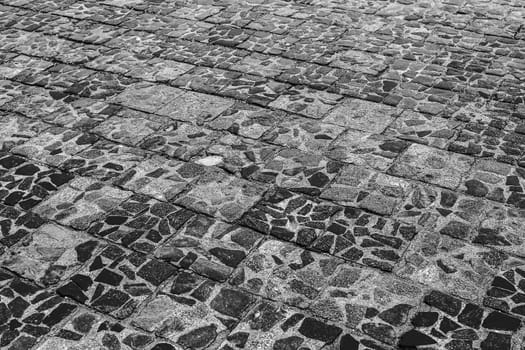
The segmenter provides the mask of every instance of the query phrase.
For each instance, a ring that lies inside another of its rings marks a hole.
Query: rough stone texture
[[[268,0],[0,0],[0,349],[17,350],[522,350],[525,343],[525,14],[521,0],[298,0],[290,1]]]

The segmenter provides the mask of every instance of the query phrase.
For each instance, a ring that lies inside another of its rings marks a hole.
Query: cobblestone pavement
[[[525,350],[525,1],[517,0],[0,0],[0,348],[8,350],[391,350]]]

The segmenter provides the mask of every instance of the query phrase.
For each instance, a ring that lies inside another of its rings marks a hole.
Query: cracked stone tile
[[[111,25],[119,25],[128,17],[136,15],[134,11],[125,8],[112,6],[106,6],[94,3],[74,3],[67,7],[57,11],[54,11],[55,14],[66,17],[70,17],[82,20],[87,19],[96,22],[102,22]]]
[[[177,78],[171,83],[172,85],[190,90],[195,90],[201,92],[212,94],[217,94],[222,89],[230,84],[232,80],[240,76],[239,72],[233,72],[221,69],[204,67],[195,67],[195,68]],[[177,58],[169,58],[173,60]]]
[[[338,47],[332,44],[318,42],[308,39],[296,41],[285,51],[281,54],[285,57],[296,60],[323,65],[327,65],[334,59],[334,55],[339,49]]]
[[[210,44],[218,45],[228,47],[234,47],[246,40],[253,31],[247,29],[227,24],[218,24],[209,29],[207,33],[206,37],[203,42]]]
[[[525,194],[523,194],[523,188],[525,173],[523,169],[495,161],[482,159],[477,161],[462,182],[459,188],[459,190],[476,197],[483,197],[492,200],[505,203],[508,205],[523,209],[525,206]]]
[[[84,150],[93,144],[98,140],[98,136],[94,134],[90,134],[59,127],[52,127],[47,129],[39,135],[30,139],[26,142],[13,148],[12,152],[29,158],[38,161],[55,166],[58,166],[69,159],[75,154]]]
[[[59,327],[48,337],[33,349],[38,350],[69,349],[118,349],[129,350],[133,349],[150,350],[181,350],[181,348],[166,341],[157,339],[152,335],[125,325],[111,318],[84,308],[79,308],[67,322]]]
[[[91,75],[83,80],[72,85],[66,92],[76,94],[82,97],[88,97],[98,99],[106,98],[118,94],[124,90],[129,86],[137,82],[135,79],[107,72],[98,72]]]
[[[188,210],[163,202],[156,200],[141,194],[135,194],[114,209],[110,211],[104,219],[93,223],[87,231],[90,234],[101,237],[129,248],[146,254],[151,253],[179,230],[185,222],[191,218],[194,214]]]
[[[282,93],[288,89],[289,85],[271,80],[268,80],[262,77],[246,74],[242,74],[241,76],[233,78],[232,80],[228,81],[228,85],[219,90],[219,94],[238,99],[251,103],[263,106],[266,106],[274,100],[278,98]]]
[[[280,55],[287,51],[298,39],[289,36],[272,33],[265,31],[254,31],[246,40],[237,46],[239,49],[243,49],[254,52],[258,52],[268,54]]]
[[[205,170],[204,166],[197,164],[168,159],[160,156],[154,156],[139,163],[115,180],[115,185],[120,186],[128,190],[144,194],[155,198],[162,201],[168,201],[172,199],[181,192],[193,181],[201,175]]]
[[[206,149],[220,136],[219,132],[191,124],[181,123],[177,125],[171,125],[164,129],[145,138],[139,145],[139,147],[174,158],[177,158],[186,161],[203,155]]]
[[[202,156],[196,157],[194,161],[199,164],[209,166],[216,166],[243,178],[247,179],[277,153],[281,148],[254,140],[253,139],[245,138],[227,133],[222,134],[207,148]]]
[[[26,118],[13,113],[8,113],[0,115],[0,151],[3,152],[8,151],[17,146],[24,143],[49,128],[50,126],[38,120]]]
[[[244,261],[234,272],[230,280],[231,284],[266,298],[299,307],[304,308],[311,304],[320,294],[334,274],[337,266],[341,264],[342,260],[306,250],[286,242],[271,239],[264,242],[247,256]]]
[[[276,111],[259,107],[241,102],[235,102],[233,105],[207,124],[210,128],[218,130],[224,130],[237,135],[254,139],[258,139],[266,132],[274,127],[284,119],[287,114],[281,111]]]
[[[75,42],[68,42],[68,46],[63,48],[61,52],[57,53],[56,58],[57,60],[66,64],[83,64],[88,62],[104,54],[109,49],[104,46],[96,45],[88,45],[83,43]]]
[[[100,219],[105,216],[108,212],[116,207],[131,196],[131,192],[122,190],[105,184],[94,179],[83,177],[77,177],[66,186],[60,189],[33,209],[35,213],[47,219],[54,220],[64,225],[70,226],[76,229],[87,229],[92,222]]]
[[[411,317],[416,312],[423,297],[423,289],[412,282],[372,270],[349,266],[342,264],[328,282],[320,297],[308,307],[308,311],[314,315],[350,329],[355,329],[382,343],[393,346]]]
[[[395,215],[400,220],[407,223],[413,224],[426,230],[438,232],[444,235],[463,240],[469,239],[479,224],[483,216],[490,207],[488,202],[482,199],[463,195],[449,190],[427,185],[417,183],[412,185],[408,195]]]
[[[158,58],[153,58],[144,62],[140,65],[131,67],[129,71],[126,74],[134,78],[155,82],[167,82],[175,79],[192,69],[195,66],[184,63]]]
[[[287,118],[277,125],[277,127],[267,132],[262,138],[263,141],[287,147],[296,148],[302,151],[309,152],[313,154],[323,154],[330,150],[331,145],[338,136],[344,132],[344,128],[336,125],[321,122],[295,115]]]
[[[146,112],[153,113],[165,106],[182,95],[184,91],[173,87],[145,82],[141,82],[127,87],[124,91],[110,99],[109,102],[120,104],[130,108],[137,109]]]
[[[24,158],[15,155],[5,154],[0,155],[0,201],[6,205],[23,209],[28,210],[32,208],[43,200],[49,195],[57,191],[59,187],[70,181],[73,177],[72,175],[64,172],[46,167],[46,166],[31,162]]]
[[[266,14],[252,22],[247,25],[248,28],[261,31],[270,32],[276,34],[285,34],[294,28],[300,25],[304,21],[296,19],[287,17],[278,16],[271,14]]]
[[[460,155],[418,144],[412,144],[396,161],[388,171],[392,175],[404,177],[429,183],[452,189],[458,188],[464,176],[470,171],[474,161],[472,158]]]
[[[0,107],[17,97],[22,95],[27,88],[26,86],[9,80],[0,80]]]
[[[432,291],[424,297],[425,304],[411,320],[413,328],[402,335],[398,343],[399,347],[411,347],[434,346],[441,348],[475,348],[484,350],[493,349],[511,350],[520,344],[523,338],[523,333],[520,320],[516,318],[497,311],[483,308],[476,304],[463,302],[462,300],[438,291]]]
[[[112,116],[101,123],[93,129],[91,131],[113,141],[131,146],[136,146],[146,137],[168,125],[175,123],[168,118],[129,109],[124,109],[116,115]]]
[[[289,306],[277,304],[266,301],[262,301],[255,306],[246,317],[235,328],[220,348],[222,350],[250,348],[248,349],[259,349],[264,350],[294,348],[302,348],[316,350],[324,349],[324,345],[332,343],[339,335],[343,329],[337,326],[306,314],[301,311],[290,308]]]
[[[390,272],[394,269],[395,264],[399,261],[410,242],[417,234],[418,230],[414,225],[402,223],[398,221],[373,214],[351,207],[344,207],[344,209],[333,216],[326,230],[312,245],[313,249],[343,258],[348,261],[355,262]]]
[[[104,44],[105,46],[120,50],[125,50],[150,56],[154,56],[159,54],[165,50],[165,38],[159,35],[142,31],[129,31],[113,38]]]
[[[175,203],[192,209],[196,211],[215,216],[226,221],[233,221],[241,217],[243,213],[255,204],[262,196],[267,189],[266,185],[254,183],[229,175],[219,168],[210,168],[204,171],[195,182],[191,184],[189,190],[178,197]]]
[[[145,32],[150,32],[155,33],[164,34],[169,31],[172,26],[174,30],[182,20],[171,17],[159,14],[143,13],[138,13],[137,15],[129,17],[122,25],[124,27],[130,29],[134,31]]]
[[[92,146],[75,155],[61,164],[61,168],[69,172],[73,172],[82,176],[95,178],[101,181],[106,181],[119,176],[145,159],[148,154],[142,150],[125,146],[104,140],[105,141],[99,141]]]
[[[24,55],[19,55],[6,62],[2,62],[0,66],[0,79],[11,79],[15,78],[18,74],[26,75],[35,74],[44,70],[52,66],[54,63],[38,58],[31,57]]]
[[[420,232],[414,240],[395,270],[396,275],[418,282],[474,302],[481,300],[482,294],[492,278],[498,273],[510,268],[523,264],[523,261],[510,256],[504,252],[493,250],[487,247],[478,246],[432,231]]]
[[[174,11],[169,14],[172,16],[186,19],[202,21],[207,18],[214,15],[219,13],[223,10],[223,6],[215,6],[208,4],[190,4],[187,6],[183,6],[178,8]]]
[[[170,340],[187,349],[195,349],[216,348],[227,336],[238,323],[241,318],[255,301],[255,297],[243,291],[219,284],[189,272],[180,271],[173,280],[163,286],[155,298],[149,301],[145,306],[131,321],[133,325],[154,333],[159,336]]]
[[[74,86],[94,75],[95,71],[68,64],[59,63],[43,71],[38,72],[34,74],[21,74],[15,77],[19,81],[28,84],[44,87],[49,89],[62,91],[66,92]]]
[[[232,68],[240,72],[250,74],[259,75],[266,77],[274,78],[283,72],[294,67],[296,63],[292,60],[276,56],[265,55],[260,53],[253,53],[248,56],[244,57],[239,63]]]
[[[255,180],[276,185],[283,188],[313,196],[319,196],[321,192],[334,178],[343,166],[342,163],[328,159],[322,156],[309,153],[293,149],[286,148],[282,150],[277,154],[273,156],[263,165],[254,170],[250,177]]]
[[[187,91],[168,102],[161,108],[157,110],[158,114],[167,116],[173,119],[198,124],[204,121],[213,119],[233,105],[235,101],[225,98],[191,91]]]
[[[190,269],[201,275],[220,282],[225,281],[239,264],[245,259],[247,254],[263,239],[263,235],[250,229],[230,224],[202,215],[198,215],[190,218],[183,226],[179,232],[156,250],[155,257],[170,262],[178,267]]]
[[[502,271],[492,279],[490,286],[486,288],[486,293],[483,300],[484,306],[490,307],[498,310],[507,313],[523,318],[525,315],[525,304],[523,289],[525,274],[524,266],[520,265]]]
[[[104,44],[113,38],[127,31],[127,29],[95,22],[88,20],[77,20],[69,19],[66,23],[64,20],[65,17],[60,17],[58,24],[51,23],[42,28],[48,34],[54,34],[75,41],[89,44],[98,45]]]
[[[331,200],[341,205],[359,207],[381,215],[392,215],[401,204],[412,188],[410,183],[404,179],[391,176],[376,171],[353,165],[347,165],[339,174],[335,180],[322,192],[321,198]]]
[[[351,49],[335,54],[332,60],[331,65],[335,67],[356,72],[368,74],[376,76],[378,75],[388,68],[389,58],[385,56],[373,54],[366,52]]]
[[[235,49],[230,47],[215,45],[212,46],[208,44],[192,41],[181,40],[176,38],[168,38],[165,51],[160,56],[161,58],[178,61],[198,66],[214,67],[218,69],[230,69],[238,64],[245,56],[249,55],[249,52],[242,50]],[[235,72],[229,72],[229,74],[240,74]],[[219,40],[221,36],[216,36],[215,39]]]
[[[323,121],[345,127],[372,133],[379,134],[383,132],[401,111],[394,107],[377,103],[364,100],[352,99],[347,98],[334,108],[330,112]]]
[[[319,89],[326,89],[333,85],[339,78],[337,74],[337,69],[330,67],[307,62],[301,62],[295,61],[294,66],[284,71],[277,79],[296,85],[304,85]]]
[[[141,253],[133,252],[115,245],[107,245],[104,249],[73,275],[62,285],[56,290],[59,295],[70,298],[103,313],[121,319],[127,318],[136,311],[140,304],[150,297],[161,284],[170,277],[175,274],[176,270],[172,265],[149,257]]]
[[[525,224],[525,212],[521,209],[495,205],[484,213],[479,226],[470,240],[474,243],[492,247],[499,250],[525,258],[523,251],[523,247],[525,243],[525,239],[521,233],[523,225]]]
[[[385,130],[385,135],[392,136],[412,142],[426,145],[432,147],[442,149],[446,149],[458,133],[461,126],[459,122],[449,119],[440,118],[435,116],[430,116],[416,112],[406,110]]]
[[[300,87],[295,86],[286,91],[275,100],[268,105],[270,107],[282,109],[290,112],[295,113],[311,118],[320,119],[333,108],[337,105],[343,96],[330,93],[324,91],[314,90],[304,86]]]
[[[67,108],[68,104],[66,101],[71,100],[68,96],[58,91],[48,90],[38,87],[28,87],[23,95],[16,97],[8,103],[4,104],[3,109],[13,112],[18,113],[30,118],[36,118],[45,120],[44,118],[49,114],[55,113],[62,109]]]
[[[51,331],[53,327],[59,324],[75,311],[76,305],[45,290],[33,284],[11,274],[4,270],[0,270],[0,286],[2,289],[2,300],[0,303],[0,315],[2,315],[2,327],[0,330],[0,346],[6,349],[30,349],[41,339]]]
[[[0,203],[0,257],[5,251],[5,249],[14,245],[20,241],[29,234],[33,232],[46,222],[42,218],[35,214],[30,212],[26,212]]]
[[[381,135],[376,135],[361,131],[355,130],[347,130],[336,139],[325,152],[326,156],[345,162],[360,166],[366,166],[381,171],[386,170],[396,159],[408,145],[407,142],[393,138]]]
[[[268,12],[264,8],[258,7],[256,3],[248,1],[249,2],[238,2],[234,3],[226,4],[222,11],[205,19],[210,23],[225,24],[236,25],[234,26],[244,27],[252,21],[265,14]]]
[[[85,66],[91,69],[107,71],[112,73],[125,74],[129,72],[133,67],[145,65],[145,61],[149,60],[149,56],[135,53],[131,51],[119,49],[110,49],[94,59],[86,63]]]
[[[286,189],[276,188],[268,192],[261,201],[247,212],[242,220],[243,224],[264,233],[272,235],[280,239],[293,242],[303,246],[308,246],[326,230],[330,225],[330,219],[341,208],[330,203],[308,198],[301,194],[294,193]]]
[[[23,277],[31,280],[43,286],[47,286],[56,284],[63,280],[67,279],[96,253],[101,244],[87,234],[50,223],[41,226],[22,239],[21,243],[11,248],[0,260],[1,265]]]

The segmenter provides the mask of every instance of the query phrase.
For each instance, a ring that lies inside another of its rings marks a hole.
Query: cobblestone
[[[525,7],[521,0],[237,0],[0,0],[0,348],[8,350],[463,350],[525,350]]]

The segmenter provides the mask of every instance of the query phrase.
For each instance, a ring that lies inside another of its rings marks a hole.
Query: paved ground
[[[318,350],[391,349],[504,350],[525,348],[525,5],[522,0],[217,0],[36,0],[0,0],[0,227],[0,348],[9,350],[174,349]]]

